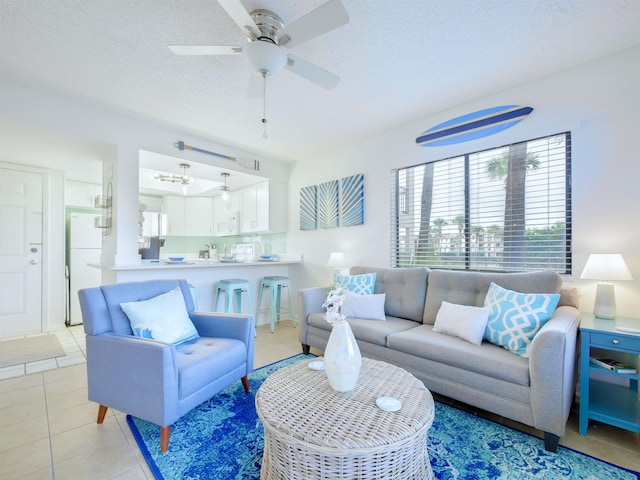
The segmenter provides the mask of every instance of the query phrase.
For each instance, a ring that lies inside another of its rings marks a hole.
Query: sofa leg
[[[555,453],[556,452],[560,437],[554,434],[548,432],[544,432],[545,451],[546,450],[553,453]]]
[[[169,425],[164,427],[160,427],[160,451],[163,453],[167,452],[168,448],[170,433],[171,426]]]
[[[98,424],[102,424],[104,420],[105,416],[107,412],[108,407],[104,405],[100,404],[99,407],[97,421]]]
[[[302,344],[302,350],[303,354],[308,355],[310,352],[310,345],[308,345]]]
[[[249,392],[250,390],[248,378],[248,376],[246,375],[241,378],[241,379],[245,392]]]

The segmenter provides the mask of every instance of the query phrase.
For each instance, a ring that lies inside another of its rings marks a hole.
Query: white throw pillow
[[[437,314],[433,329],[436,332],[458,337],[473,344],[480,345],[482,341],[488,320],[490,309],[485,307],[479,307],[455,304],[443,301]]]
[[[386,294],[379,294],[361,295],[350,291],[346,291],[344,300],[341,312],[347,315],[347,317],[386,321],[384,307]]]
[[[199,338],[199,335],[188,314],[182,292],[179,287],[168,292],[144,301],[120,303],[120,305],[130,322],[134,335],[177,345],[181,343]]]

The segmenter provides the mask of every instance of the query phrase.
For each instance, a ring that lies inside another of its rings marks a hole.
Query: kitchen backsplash
[[[244,236],[216,237],[192,237],[166,236],[164,245],[160,250],[160,256],[165,257],[171,254],[192,254],[197,257],[199,251],[206,249],[205,244],[210,243],[217,246],[217,251],[222,254],[225,244],[229,253],[232,245],[240,243],[247,243],[259,241],[262,249],[262,253],[287,253],[287,237],[286,233],[275,233],[271,234],[252,235]]]

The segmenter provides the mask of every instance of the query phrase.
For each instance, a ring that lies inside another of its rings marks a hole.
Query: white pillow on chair
[[[199,335],[188,314],[182,292],[179,287],[168,292],[144,301],[120,303],[120,305],[130,322],[134,335],[176,345],[181,343],[199,338]]]

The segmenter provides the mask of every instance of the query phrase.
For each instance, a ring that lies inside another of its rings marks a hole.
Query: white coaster
[[[391,412],[400,410],[401,406],[401,401],[393,397],[387,396],[381,396],[376,399],[376,404],[380,409]]]
[[[309,362],[308,367],[313,370],[320,371],[325,369],[323,361],[319,360],[317,360]]]

